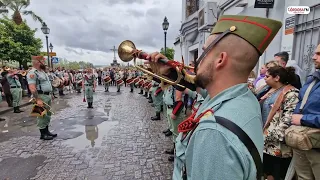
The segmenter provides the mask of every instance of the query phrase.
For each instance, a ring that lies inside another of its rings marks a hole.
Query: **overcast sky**
[[[117,48],[122,41],[128,39],[136,43],[137,48],[148,52],[159,51],[164,45],[164,36],[162,28],[162,21],[166,15],[170,24],[167,39],[167,47],[173,47],[174,39],[178,36],[181,22],[181,0],[81,0],[31,0],[31,5],[29,9],[33,11],[45,21],[51,30],[49,40],[53,45],[58,57],[66,58],[73,61],[89,61],[96,65],[109,65],[113,59],[113,53],[110,49],[114,46]],[[28,24],[33,28],[38,28],[36,36],[42,39],[44,48],[46,47],[45,42],[45,37],[41,30],[41,23],[32,21],[32,18],[24,16]]]

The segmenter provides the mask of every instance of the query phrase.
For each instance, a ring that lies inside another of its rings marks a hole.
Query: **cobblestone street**
[[[39,133],[36,127],[36,120],[27,116],[32,107],[28,106],[22,109],[26,111],[18,115],[11,113],[4,114],[6,121],[0,123],[0,179],[21,180],[29,179],[46,180],[90,179],[95,180],[110,179],[114,180],[151,179],[171,179],[173,165],[167,160],[168,156],[163,151],[172,146],[171,139],[164,136],[161,132],[167,127],[165,120],[157,121],[151,121],[150,117],[154,115],[154,109],[151,107],[146,98],[138,94],[138,89],[133,93],[129,93],[129,88],[123,86],[121,92],[117,93],[115,87],[111,87],[110,92],[104,92],[103,88],[99,86],[96,91],[94,98],[93,109],[87,109],[87,104],[82,102],[83,94],[73,93],[55,101],[53,107],[55,115],[53,115],[50,129],[59,135],[54,141],[43,141],[39,139]]]

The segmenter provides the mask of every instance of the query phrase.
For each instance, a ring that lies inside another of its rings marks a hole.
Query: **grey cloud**
[[[147,10],[146,15],[148,17],[152,16],[150,17],[156,17],[162,15],[161,9],[157,8],[151,8]]]
[[[79,55],[83,55],[84,54],[82,50],[79,52],[77,50],[67,47],[64,49],[69,52],[72,52]]]
[[[60,13],[65,16],[72,16],[72,14],[70,14],[70,13],[65,11],[61,9],[60,10],[59,8],[58,13]]]
[[[137,17],[135,18],[143,17],[144,16],[144,12],[140,11],[141,10],[128,9],[126,12],[127,15]]]
[[[92,0],[91,2],[80,0],[76,3],[71,3],[72,0],[67,0],[63,3],[57,5],[54,1],[46,0],[47,4],[43,3],[43,0],[34,0],[30,9],[34,10],[36,14],[43,18],[51,30],[49,37],[49,41],[56,47],[67,47],[70,49],[64,49],[72,56],[88,55],[92,56],[96,55],[96,51],[106,52],[113,55],[111,48],[115,45],[116,47],[124,40],[128,39],[133,41],[139,49],[145,48],[159,50],[164,45],[164,34],[162,28],[163,16],[167,16],[170,23],[167,38],[167,46],[172,48],[173,42],[179,33],[180,25],[180,12],[174,9],[170,10],[171,4],[178,4],[170,0],[156,0],[152,1],[148,0],[149,4],[144,4],[147,0]],[[39,24],[35,22],[31,19],[27,19],[31,26],[40,28]],[[36,34],[45,41],[45,37],[40,30]],[[120,6],[109,6],[104,3],[123,4]],[[83,51],[77,49],[83,49]],[[136,8],[138,6],[141,8]]]
[[[145,4],[145,0],[107,0],[104,2],[108,4],[108,5],[123,4],[135,4],[133,3],[141,4]]]

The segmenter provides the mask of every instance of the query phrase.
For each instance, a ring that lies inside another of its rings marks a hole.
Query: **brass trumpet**
[[[27,71],[23,70],[19,71],[18,70],[18,74],[22,74],[20,75],[25,76],[27,75]]]
[[[32,98],[28,101],[33,103],[33,106],[31,111],[30,116],[41,117],[42,117],[49,112],[52,114],[54,114],[51,110],[51,105],[50,107],[47,103],[43,102],[43,105],[45,106],[39,106],[36,101],[38,101],[34,98]]]
[[[177,80],[173,81],[168,79],[167,78],[162,76],[158,69],[156,65],[156,63],[150,61],[149,63],[153,72],[150,71],[144,68],[137,65],[136,64],[136,58],[147,60],[149,60],[147,58],[148,54],[137,49],[136,48],[135,44],[131,41],[129,40],[125,40],[119,45],[118,50],[118,54],[121,60],[125,62],[130,62],[128,61],[134,60],[134,66],[138,69],[147,74],[161,80],[161,87],[165,88],[167,85],[164,84],[164,82],[170,85],[176,85],[180,87],[185,88],[186,87],[178,83],[183,79],[183,78],[188,80],[189,81],[194,82],[194,80],[195,76],[190,75],[185,71],[188,69],[192,69],[194,68],[190,66],[186,66],[182,63],[175,61],[171,61],[167,59],[160,59],[159,62],[167,65],[176,70],[177,74],[178,75]]]

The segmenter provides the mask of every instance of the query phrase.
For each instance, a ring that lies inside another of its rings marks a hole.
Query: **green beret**
[[[236,35],[242,38],[248,42],[257,49],[257,50],[261,56],[265,50],[271,42],[282,26],[282,22],[274,20],[265,18],[249,16],[227,15],[222,15],[219,19],[214,28],[211,34],[217,34],[222,33],[229,29],[230,29],[231,33]]]

